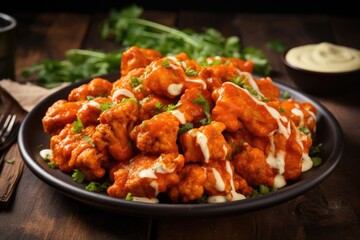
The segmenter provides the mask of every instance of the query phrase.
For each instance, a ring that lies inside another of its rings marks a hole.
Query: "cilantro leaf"
[[[83,129],[83,124],[80,118],[77,118],[77,120],[73,122],[73,126],[72,131],[74,133],[80,133]]]
[[[202,93],[198,93],[198,98],[197,98],[192,102],[198,105],[203,105],[203,110],[206,116],[206,119],[202,120],[200,120],[203,125],[209,124],[211,122],[210,105],[208,101],[200,94]]]
[[[80,171],[81,170],[75,169],[72,175],[72,179],[76,182],[79,183],[83,183],[85,178],[85,174]]]

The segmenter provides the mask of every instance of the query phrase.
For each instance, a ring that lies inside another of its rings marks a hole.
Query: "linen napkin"
[[[4,79],[0,81],[0,86],[12,96],[20,105],[25,111],[29,112],[42,100],[46,97],[53,93],[70,84],[71,83],[64,83],[55,88],[49,89],[41,87],[29,82],[23,83],[18,82],[8,79]]]

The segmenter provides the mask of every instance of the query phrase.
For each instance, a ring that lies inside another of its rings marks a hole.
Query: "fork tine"
[[[0,144],[4,143],[7,137],[8,137],[12,130],[14,126],[16,120],[16,116],[15,114],[13,115],[8,115],[2,128],[1,130],[0,128]]]
[[[12,115],[8,115],[5,121],[4,118],[6,116],[2,115],[1,118],[1,122],[0,120],[1,125],[0,134],[0,138],[3,135],[9,123],[11,116]]]

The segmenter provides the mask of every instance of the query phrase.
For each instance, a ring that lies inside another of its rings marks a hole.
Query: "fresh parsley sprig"
[[[205,29],[204,32],[196,32],[191,29],[185,29],[181,30],[141,18],[143,12],[142,8],[136,5],[132,5],[119,10],[112,9],[107,17],[101,26],[101,35],[103,39],[114,39],[119,45],[119,50],[107,53],[100,50],[72,49],[66,51],[65,56],[66,59],[62,61],[47,59],[40,63],[24,68],[21,73],[24,78],[34,80],[38,85],[50,88],[55,87],[64,82],[77,82],[89,78],[119,71],[122,54],[123,51],[132,46],[155,49],[164,55],[172,55],[184,52],[191,58],[196,60],[201,63],[208,57],[213,56],[233,57],[248,60],[254,61],[254,73],[260,75],[269,75],[271,67],[268,59],[262,50],[252,47],[241,48],[239,37],[235,36],[225,37],[218,30],[211,28]]]
[[[268,75],[270,71],[270,63],[263,51],[253,47],[248,47],[241,49],[240,41],[239,37],[235,36],[225,37],[220,32],[213,28],[208,28],[201,32],[196,32],[191,29],[185,29],[181,30],[174,27],[170,27],[151,21],[140,18],[143,12],[142,8],[136,5],[132,5],[121,10],[112,9],[108,18],[104,20],[101,31],[101,36],[105,39],[113,39],[118,43],[125,47],[135,46],[154,49],[160,52],[164,55],[173,55],[184,51],[191,58],[201,62],[206,58],[212,56],[234,57],[253,61],[255,65],[254,68],[254,73],[262,75]]]

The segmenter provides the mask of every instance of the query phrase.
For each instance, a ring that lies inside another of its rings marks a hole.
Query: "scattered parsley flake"
[[[319,157],[312,157],[311,159],[313,163],[314,168],[315,167],[318,166],[322,163],[322,159]]]
[[[15,160],[13,159],[7,159],[6,162],[8,164],[14,164]]]
[[[210,109],[210,105],[208,101],[199,93],[198,94],[198,98],[194,99],[193,103],[199,105],[203,105],[203,110],[206,116],[206,119],[199,121],[204,125],[206,125],[210,123],[211,121]]]
[[[322,146],[322,145],[320,142],[319,144],[315,146],[311,146],[310,148],[309,155],[313,155],[320,152],[320,150]]]
[[[305,126],[301,126],[300,128],[299,126],[299,131],[300,131],[305,134],[309,136],[311,135],[310,130]]]
[[[198,73],[200,72],[190,69],[191,68],[187,68],[185,71],[185,74],[188,76],[198,76]]]
[[[282,112],[284,114],[285,113],[285,109],[283,107],[279,106],[279,110],[281,114]]]
[[[169,68],[170,67],[170,63],[169,59],[165,59],[162,63],[161,65],[165,68]]]
[[[96,98],[93,96],[88,96],[86,97],[87,101],[95,100],[94,99]]]
[[[83,183],[85,178],[85,174],[79,170],[77,169],[75,169],[72,175],[72,179],[76,182],[79,183]]]
[[[91,137],[87,135],[85,135],[84,138],[84,140],[88,143],[93,147],[95,147],[95,145],[92,141]]]
[[[72,131],[74,133],[80,133],[83,129],[83,124],[80,118],[77,118],[77,120],[73,122],[73,126]]]
[[[207,203],[208,197],[208,196],[204,194],[201,198],[197,199],[196,202],[201,204],[202,203]]]
[[[133,199],[133,197],[132,193],[129,192],[129,194],[128,192],[125,198],[125,200],[130,201],[134,200]]]
[[[190,130],[193,129],[193,125],[190,121],[189,123],[186,123],[182,125],[181,126],[178,132],[178,135],[182,135],[181,134]]]
[[[130,85],[134,88],[140,85],[140,82],[138,77],[132,76],[130,78]]]
[[[291,94],[287,91],[281,91],[280,95],[281,97],[282,98],[286,100],[286,99],[290,99],[291,98]]]
[[[113,104],[109,102],[104,102],[106,103],[102,103],[100,106],[101,111],[104,111],[111,108],[113,105]]]
[[[49,167],[54,169],[58,167],[57,166],[56,162],[49,162],[48,165]]]
[[[170,105],[167,105],[166,111],[171,111],[176,109],[177,107],[177,105],[172,104],[168,104]]]
[[[96,182],[91,182],[84,188],[88,191],[95,192],[105,192],[106,190],[109,186],[109,184],[107,183],[101,183],[103,184]]]

